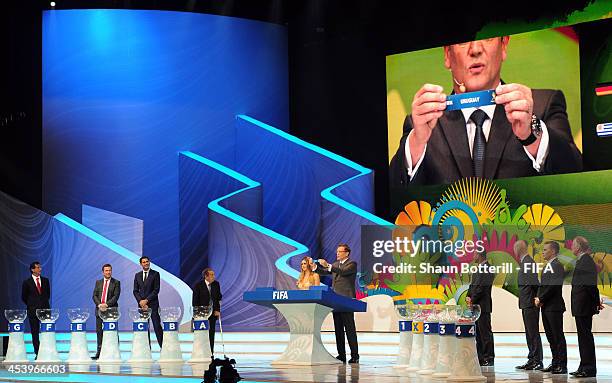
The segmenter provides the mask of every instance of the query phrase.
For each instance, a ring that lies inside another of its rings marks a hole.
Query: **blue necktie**
[[[489,116],[483,111],[477,108],[470,117],[470,120],[474,122],[476,126],[476,130],[474,140],[472,158],[473,156],[473,164],[474,176],[481,178],[484,176],[484,164],[486,143],[486,139],[483,130],[483,125]]]

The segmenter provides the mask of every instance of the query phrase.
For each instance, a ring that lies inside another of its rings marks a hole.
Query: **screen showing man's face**
[[[500,78],[501,66],[506,57],[506,48],[508,41],[508,37],[499,37],[451,45],[444,48],[444,57],[445,65],[451,72],[456,81],[463,84],[468,92],[483,90],[493,89],[500,83]]]

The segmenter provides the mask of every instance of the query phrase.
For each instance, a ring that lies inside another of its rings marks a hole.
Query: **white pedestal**
[[[440,335],[437,363],[435,371],[432,375],[433,378],[446,378],[450,376],[451,372],[452,364],[455,358],[456,350],[457,338],[455,337],[454,333],[447,335]]]
[[[332,312],[331,308],[315,303],[298,303],[284,304],[280,303],[273,306],[286,318],[290,328],[290,339],[288,344],[282,355],[271,363],[273,365],[314,365],[337,364],[343,363],[330,354],[323,345],[320,332],[321,326],[327,315]]]
[[[159,363],[160,371],[161,376],[180,376],[182,372],[184,364],[183,360],[176,362],[164,362],[160,359]],[[164,346],[166,341],[166,336],[164,333]]]
[[[108,362],[110,363],[103,363],[98,366],[99,368],[99,372],[105,374],[115,374],[115,375],[120,373],[121,365],[122,364],[118,363],[112,362],[114,363]]]
[[[209,334],[208,330],[194,330],[192,354],[190,358],[189,363],[207,363],[211,362],[212,353],[210,349]]]
[[[28,362],[24,339],[24,332],[11,332],[9,335],[9,341],[8,346],[7,353],[3,362],[6,363],[23,363]]]
[[[400,331],[399,336],[399,351],[397,360],[396,364],[393,368],[404,368],[409,367],[413,337],[412,331]]]
[[[423,352],[424,337],[424,333],[413,333],[412,337],[413,339],[411,351],[409,367],[405,370],[410,371],[418,371],[420,368],[421,360]]]
[[[149,341],[149,336],[148,331],[133,331],[133,339],[130,359],[128,361],[131,363],[137,362],[140,363],[152,362],[152,356]]]
[[[55,362],[59,362],[60,360],[56,345],[56,339],[55,332],[40,332],[40,343],[38,355],[35,362],[49,362],[53,363]]]
[[[183,362],[182,354],[178,337],[178,331],[164,331],[163,342],[160,354],[159,362]]]
[[[418,374],[423,375],[427,375],[431,374],[435,371],[438,355],[440,337],[437,333],[424,334],[423,352],[421,360],[420,370],[417,371]]]
[[[87,347],[86,332],[82,331],[75,331],[71,333],[70,349],[67,363],[89,363],[91,360]]]
[[[467,337],[465,338],[456,338],[456,350],[451,369],[452,373],[448,378],[449,381],[486,381],[487,379],[482,374],[477,355],[475,337]]]
[[[121,363],[121,357],[120,353],[119,346],[118,332],[109,330],[107,331],[103,331],[103,338],[101,347],[101,351],[99,356],[98,363]]]

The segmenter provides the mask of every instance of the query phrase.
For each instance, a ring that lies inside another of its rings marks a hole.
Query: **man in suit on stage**
[[[22,285],[21,298],[27,308],[27,313],[31,331],[33,347],[36,355],[38,355],[40,340],[39,342],[40,322],[36,314],[37,309],[50,309],[50,284],[49,279],[41,276],[42,268],[40,263],[36,261],[30,264],[30,268],[31,276],[24,281]]]
[[[340,244],[336,251],[337,261],[330,265],[326,260],[322,258],[318,260],[318,265],[314,265],[313,271],[323,275],[332,275],[332,288],[335,293],[352,298],[356,298],[355,284],[357,272],[357,263],[349,258],[351,250],[347,244]],[[359,363],[359,356],[356,330],[353,312],[338,312],[334,311],[333,315],[335,332],[337,349],[339,355],[335,357],[346,364],[345,336],[345,330],[351,353],[351,357],[348,363]]]
[[[480,305],[481,311],[480,317],[476,322],[476,343],[479,362],[481,366],[493,366],[495,357],[494,348],[494,339],[491,324],[492,302],[491,294],[493,282],[495,278],[495,274],[486,270],[491,266],[488,262],[484,251],[476,254],[475,261],[485,270],[474,273],[466,296],[466,303],[469,305],[476,304]]]
[[[577,259],[572,279],[571,302],[571,310],[576,322],[580,359],[580,364],[577,370],[569,374],[578,378],[595,377],[597,372],[596,365],[595,345],[592,330],[592,323],[593,315],[598,313],[604,307],[600,300],[599,291],[597,285],[597,268],[591,256],[591,251],[587,239],[581,236],[577,236],[572,243],[572,250]]]
[[[500,76],[502,62],[506,59],[509,36],[504,36],[448,46],[444,47],[444,64],[452,73],[454,94],[495,89],[495,104],[450,111],[445,110],[447,97],[440,85],[426,84],[415,94],[412,104],[412,114],[406,117],[399,147],[390,164],[390,184],[395,188],[429,184],[448,184],[465,177],[477,177],[491,179],[522,177],[543,174],[555,174],[581,171],[582,167],[581,155],[573,141],[567,116],[565,99],[561,91],[549,90],[533,90],[523,84],[504,84]]]
[[[519,292],[518,301],[518,305],[522,312],[522,316],[525,329],[526,340],[529,352],[527,363],[516,367],[517,369],[532,370],[539,370],[543,368],[543,352],[541,339],[539,331],[539,326],[540,308],[535,305],[534,300],[537,295],[539,286],[538,271],[537,265],[532,257],[528,253],[527,243],[523,240],[517,240],[514,245],[514,253],[519,260],[518,281]]]
[[[214,354],[215,331],[216,322],[220,315],[220,307],[222,296],[219,282],[215,280],[215,273],[211,268],[207,268],[202,271],[203,280],[198,281],[193,287],[192,306],[208,306],[212,305],[213,314],[209,317],[209,340],[211,352]]]
[[[110,307],[118,307],[118,300],[120,296],[120,282],[112,277],[112,267],[109,263],[102,266],[103,278],[96,281],[92,298],[96,306],[95,312],[96,316],[97,349],[94,359],[98,359],[101,350],[103,334],[102,327],[103,322],[99,315],[100,311],[105,311]]]
[[[160,289],[160,276],[157,271],[150,269],[150,259],[146,256],[142,256],[140,259],[140,264],[143,269],[135,274],[133,286],[133,293],[139,308],[146,310],[150,308],[151,310],[151,318],[158,343],[160,348],[162,347],[163,339],[163,333],[159,311],[159,303],[158,296]]]
[[[560,248],[558,243],[554,241],[546,241],[543,247],[543,256],[547,263],[542,272],[541,277],[541,281],[537,296],[534,299],[534,303],[541,308],[543,323],[547,339],[550,345],[552,356],[552,363],[546,368],[540,371],[556,374],[567,374],[567,349],[566,342],[563,330],[563,314],[566,309],[562,293],[562,286],[565,275],[565,271],[563,266],[557,258]]]

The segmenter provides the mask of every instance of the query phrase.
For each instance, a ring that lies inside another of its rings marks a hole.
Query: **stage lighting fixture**
[[[50,4],[51,7],[55,7],[56,3],[57,2],[51,1]]]

